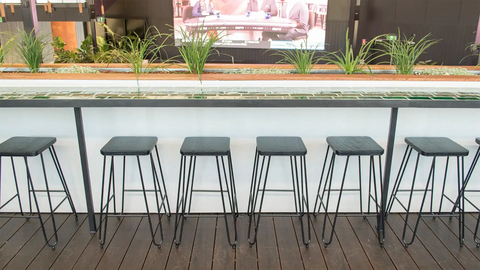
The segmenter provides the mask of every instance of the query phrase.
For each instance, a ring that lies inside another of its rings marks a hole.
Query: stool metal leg
[[[20,194],[18,186],[18,182],[15,168],[14,161],[13,157],[11,157],[12,170],[14,178],[15,186],[16,190],[16,194],[13,196],[6,202],[0,206],[0,210],[14,199],[17,198],[19,205],[21,215],[24,216],[24,213],[21,201]],[[0,158],[0,184],[1,182],[1,156]],[[27,217],[27,221],[29,219],[28,215]]]
[[[253,211],[252,210],[255,194],[257,178],[258,169],[259,155],[258,150],[255,151],[254,164],[252,174],[251,185],[249,195],[249,199],[247,209],[247,215],[250,216]]]
[[[261,215],[261,211],[263,204],[266,186],[266,181],[268,176],[268,172],[270,164],[271,156],[263,156],[262,160],[262,164],[260,174],[257,173],[258,178],[252,184],[258,183],[258,186],[253,191],[254,196],[252,198],[252,202],[250,210],[251,210],[249,219],[248,234],[248,240],[250,247],[254,245],[257,241],[258,227],[260,220]],[[260,186],[262,186],[260,202],[258,212],[258,217],[255,216],[255,209],[257,205],[257,201],[260,191]],[[262,174],[265,163],[265,158],[268,158],[266,166],[264,180],[262,185]],[[251,234],[252,222],[254,227],[254,234],[252,240]],[[255,171],[259,172],[258,171],[258,159],[257,161]]]
[[[114,158],[115,157],[111,156],[111,161],[109,174],[107,194],[106,200],[106,204],[104,204],[104,192],[105,194],[104,186],[105,188],[106,161],[107,157],[104,155],[103,172],[102,180],[101,197],[100,217],[99,220],[99,237],[100,247],[103,248],[105,243],[107,232],[108,219],[109,211],[110,201],[115,198],[115,189],[114,185],[112,185],[114,177]],[[105,217],[103,217],[104,209],[105,211]],[[117,212],[114,210],[114,215]],[[111,196],[111,190],[113,194]],[[114,205],[115,207],[115,200]],[[112,190],[113,187],[113,192]]]
[[[78,221],[78,215],[75,208],[69,189],[67,184],[57,155],[54,146],[52,145],[49,149],[49,151],[55,166],[60,179],[61,183],[63,187],[63,191],[66,195],[66,199],[68,200],[70,207],[75,217],[75,220]]]
[[[305,246],[308,247],[311,240],[311,221],[309,209],[308,190],[306,171],[306,156],[299,156],[300,170],[300,179],[298,175],[297,157],[294,157],[295,169],[295,176],[292,182],[295,181],[297,186],[297,193],[298,191],[297,197],[299,201],[299,206],[300,212],[296,214],[298,214],[300,219],[302,232],[302,240]],[[305,233],[305,223],[303,219],[306,214],[307,218],[306,222],[307,224],[306,232],[307,230],[307,236]],[[300,186],[298,185],[300,181]]]
[[[154,176],[156,180],[160,194],[162,199],[160,200],[162,201],[161,208],[163,208],[165,213],[166,213],[167,218],[170,219],[171,215],[170,205],[167,194],[167,191],[163,174],[163,172],[161,164],[157,146],[155,144],[155,151],[157,159],[157,164],[158,164],[161,181],[162,186],[160,186],[160,182],[159,177],[155,169],[154,172]],[[161,211],[161,209],[159,209],[159,214]],[[162,192],[162,188],[163,186],[163,190]]]
[[[326,165],[327,163],[330,146],[328,146],[327,149],[323,165],[321,174],[317,193],[313,212],[314,214],[315,219],[321,210],[321,207],[324,206],[323,201],[323,197],[326,189],[327,177],[324,184],[323,190],[321,188],[324,174]],[[328,169],[327,175],[329,175],[332,164],[330,162]],[[321,189],[322,191],[321,196],[320,194]]]
[[[234,203],[234,204],[235,211],[234,212],[236,217],[240,216],[239,215],[238,204],[237,199],[237,195],[235,182],[234,177],[233,164],[231,156],[231,153],[229,153],[228,156],[228,161],[230,176],[230,184],[232,188],[232,193],[233,197],[232,199]]]
[[[417,154],[417,156],[414,173],[412,181],[411,191],[410,194],[407,210],[405,221],[402,234],[402,242],[406,248],[414,242],[419,223],[422,215],[423,209],[427,194],[428,188],[433,177],[435,168],[436,157],[433,158],[427,182],[425,186],[424,193],[421,204],[419,212],[417,215],[417,219],[413,230],[411,239],[407,243],[406,238],[406,229],[407,229],[410,212],[413,194],[416,176],[418,171],[418,166],[420,155],[421,154]]]
[[[225,201],[222,182],[222,174],[220,170],[219,156],[216,156],[217,171],[218,173],[221,198],[223,207],[225,224],[226,228],[227,238],[229,243],[232,248],[235,248],[237,243],[237,228],[236,223],[237,219],[236,217],[235,208],[233,200],[233,186],[229,187],[229,182],[233,183],[227,179],[224,161],[224,157],[222,155],[221,157],[223,173],[225,181],[225,186],[227,193],[227,197],[229,198],[230,204],[231,213],[233,218],[234,234],[234,241],[231,240],[231,237],[228,222],[228,217],[226,209]],[[228,166],[231,167],[231,165]]]
[[[48,184],[44,161],[42,152],[40,155],[46,188],[47,196],[49,204],[51,219],[54,233],[53,234],[54,238],[54,242],[50,243],[49,239],[46,233],[45,226],[40,209],[38,201],[30,171],[28,164],[27,157],[24,157],[24,160],[27,172],[27,180],[30,184],[35,205],[37,209],[37,212],[41,227],[44,238],[47,245],[53,249],[55,249],[55,247],[58,242],[58,238],[57,229],[54,216],[53,211]]]
[[[332,241],[337,219],[344,185],[350,156],[347,156],[345,166],[341,183],[341,186],[339,192],[339,196],[334,217],[333,224],[328,214],[328,208],[330,200],[330,196],[333,177],[333,169],[331,170],[331,174],[329,176],[329,182],[327,194],[324,219],[323,220],[322,240],[323,242],[325,247],[327,247]],[[325,237],[326,227],[326,222],[327,218],[332,227],[331,230],[330,235],[328,241]],[[333,168],[335,160],[335,153],[332,153],[332,169]],[[328,174],[327,177],[328,179]]]
[[[192,167],[193,165],[193,175],[195,170],[195,163],[196,157],[190,156],[188,167],[188,177],[186,172],[187,162],[187,156],[182,155],[180,167],[179,184],[178,190],[175,223],[174,241],[177,248],[180,244],[182,239],[184,223],[186,218],[186,212],[187,200],[189,196],[188,192],[190,184],[190,178],[193,182]],[[179,233],[178,239],[177,237],[177,233]],[[180,232],[177,232],[179,228]]]
[[[385,214],[385,218],[387,218],[390,213],[394,203],[397,199],[398,202],[397,196],[397,192],[398,193],[401,181],[402,180],[411,155],[411,153],[413,149],[409,146],[407,146],[402,161],[392,190],[393,190],[392,194],[389,199],[386,209]]]
[[[480,147],[479,147],[476,152],[472,161],[472,163],[464,179],[463,187],[460,193],[455,202],[451,211],[452,215],[455,212],[457,207],[460,202],[460,200],[463,196],[464,198],[464,193],[466,192],[466,188],[470,180],[477,163],[480,157]]]
[[[147,215],[147,218],[152,238],[152,242],[155,246],[160,247],[163,242],[163,237],[161,224],[161,220],[159,220],[159,223],[161,238],[158,243],[155,239],[155,231],[153,227],[150,213],[148,203],[147,195],[144,180],[142,171],[141,167],[140,158],[139,156],[136,156],[139,172],[140,179],[141,181],[144,198]],[[157,202],[157,207],[158,205],[158,195],[156,189],[156,184],[154,184],[155,188],[155,190],[154,190]],[[152,166],[152,171],[155,170],[154,166],[153,168]],[[151,159],[151,154],[150,157]],[[153,167],[153,162],[152,165]],[[152,175],[153,177],[153,172]]]

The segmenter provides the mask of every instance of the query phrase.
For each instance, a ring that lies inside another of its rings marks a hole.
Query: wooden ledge
[[[218,80],[235,81],[277,80],[283,81],[286,80],[301,80],[310,81],[317,80],[322,81],[326,80],[367,81],[480,81],[480,76],[459,76],[437,75],[404,75],[382,74],[357,74],[353,75],[335,74],[310,74],[306,75],[302,74],[203,74],[201,77],[202,80],[210,80],[214,81]],[[136,80],[135,74],[127,73],[111,73],[89,74],[71,74],[39,73],[33,74],[27,73],[0,73],[0,79],[7,80],[35,80],[39,79],[44,80]],[[194,74],[144,74],[139,76],[139,80],[180,80],[199,81],[198,76]]]

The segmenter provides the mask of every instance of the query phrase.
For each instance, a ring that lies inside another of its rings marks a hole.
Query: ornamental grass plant
[[[29,68],[30,72],[35,73],[39,72],[40,65],[43,61],[43,54],[45,47],[47,43],[47,36],[44,34],[36,34],[33,29],[29,34],[25,31],[21,31],[16,39],[15,45],[23,63]]]
[[[318,46],[313,48],[308,48],[308,39],[306,38],[304,42],[300,43],[300,47],[295,46],[291,49],[278,50],[274,53],[272,55],[280,56],[282,58],[276,63],[285,63],[293,65],[296,71],[300,74],[310,74],[313,67],[315,65],[321,60],[322,57],[316,56],[316,50]]]
[[[188,29],[184,27],[178,28],[177,33],[182,41],[178,48],[180,55],[185,62],[190,73],[197,74],[200,80],[201,80],[200,76],[209,57],[215,54],[220,56],[220,52],[212,46],[226,36],[225,31],[212,28],[206,28],[203,23],[195,28]],[[233,56],[232,61],[233,63]]]
[[[384,35],[385,39],[380,44],[383,48],[378,50],[381,52],[381,56],[388,55],[391,59],[391,64],[395,65],[396,74],[409,75],[413,74],[415,66],[417,65],[419,57],[429,48],[434,45],[440,42],[440,39],[429,39],[431,33],[427,34],[419,40],[415,41],[416,36],[412,35],[409,39],[405,34],[402,35],[398,29],[398,40],[390,40],[386,38],[386,35]]]
[[[124,47],[119,49],[118,50],[121,56],[135,75],[136,77],[138,92],[140,92],[139,81],[139,74],[147,74],[153,72],[157,68],[152,68],[150,64],[159,59],[159,51],[166,47],[166,42],[170,35],[166,34],[161,34],[156,27],[152,26],[147,29],[144,39],[137,35],[137,33],[133,33],[133,37],[122,37],[122,43],[124,43]],[[155,43],[159,39],[163,39],[160,44]]]
[[[326,53],[322,58],[322,60],[326,60],[326,64],[333,64],[337,66],[344,71],[345,74],[371,73],[371,70],[369,66],[370,62],[378,58],[380,56],[372,53],[372,47],[375,43],[378,37],[373,38],[368,42],[362,44],[357,55],[354,54],[353,46],[350,42],[349,37],[349,31],[347,28],[346,34],[345,51],[339,50],[334,52]],[[368,72],[364,70],[367,68]]]

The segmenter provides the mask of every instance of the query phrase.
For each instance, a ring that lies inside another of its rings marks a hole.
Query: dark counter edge
[[[330,100],[324,99],[318,100],[292,99],[286,100],[270,99],[249,100],[243,99],[233,99],[229,100],[221,99],[139,99],[41,99],[29,99],[27,100],[0,100],[0,107],[50,107],[54,108],[71,107],[172,107],[259,107],[285,108],[308,107],[350,107],[391,108],[395,107],[400,108],[480,108],[480,100],[404,100],[400,99],[396,100],[353,100],[349,99],[341,100]]]

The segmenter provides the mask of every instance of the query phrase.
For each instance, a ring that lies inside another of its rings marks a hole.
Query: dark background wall
[[[428,49],[426,54],[422,55],[422,60],[430,60],[438,64],[451,65],[459,65],[460,60],[470,53],[464,49],[467,45],[474,42],[480,13],[480,0],[362,0],[361,5],[358,36],[358,40],[365,39],[370,39],[380,34],[389,33],[397,33],[399,28],[407,37],[411,37],[414,33],[418,39],[430,33],[432,39],[442,39],[440,43]],[[472,57],[465,60],[460,64],[466,65],[475,63],[476,59]]]
[[[117,0],[111,7],[106,10],[106,17],[117,18],[133,19],[138,18],[147,18],[149,25],[155,25],[163,34],[172,30],[168,25],[173,25],[173,0]],[[345,32],[349,24],[351,0],[329,0],[327,15],[327,31],[326,36],[327,50],[332,51],[340,49],[344,46],[345,38]],[[220,53],[227,54],[231,56],[221,55],[222,56],[214,55],[211,60],[217,62],[231,62],[233,56],[235,63],[276,63],[280,58],[271,55],[266,50],[252,49],[228,48],[219,48]],[[174,47],[167,50],[168,56],[176,55],[178,52]]]

